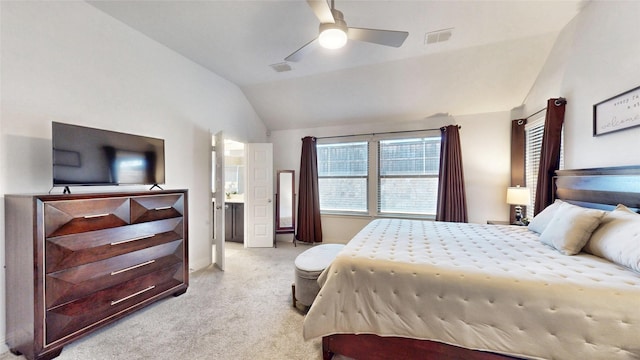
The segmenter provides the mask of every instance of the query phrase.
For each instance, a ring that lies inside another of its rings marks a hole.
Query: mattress
[[[532,359],[640,359],[640,274],[597,257],[583,253],[573,256],[566,256],[539,242],[538,235],[525,227],[453,223],[397,219],[379,219],[371,222],[350,241],[318,279],[321,289],[304,321],[303,334],[306,339],[341,333],[363,333],[431,340],[478,350],[483,350]]]

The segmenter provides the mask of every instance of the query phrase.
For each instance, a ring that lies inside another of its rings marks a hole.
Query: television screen
[[[156,184],[164,184],[165,180],[164,159],[164,140],[160,139],[93,128],[56,122],[52,122],[53,171],[53,186],[87,185]]]

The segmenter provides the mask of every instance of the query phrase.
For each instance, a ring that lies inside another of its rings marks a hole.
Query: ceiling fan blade
[[[299,61],[307,54],[311,52],[316,49],[319,45],[318,39],[316,38],[315,38],[288,56],[283,60],[288,61],[296,62]]]
[[[356,28],[348,27],[348,38],[352,40],[356,40],[394,47],[400,47],[408,36],[409,32],[402,31],[384,30],[376,29]]]
[[[307,0],[307,2],[314,12],[317,17],[321,23],[335,23],[334,17],[328,4],[326,0]]]

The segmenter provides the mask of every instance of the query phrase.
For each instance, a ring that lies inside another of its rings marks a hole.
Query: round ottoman
[[[319,276],[330,264],[339,252],[346,246],[342,244],[321,244],[306,250],[297,256],[295,260],[295,282],[293,286],[293,304],[295,308],[297,302],[308,307],[312,304],[320,288],[317,282]]]

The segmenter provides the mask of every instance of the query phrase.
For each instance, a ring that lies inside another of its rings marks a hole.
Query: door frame
[[[212,252],[215,249],[215,257],[213,261],[218,268],[224,271],[225,267],[225,200],[224,183],[225,175],[224,171],[225,167],[224,138],[224,133],[221,131],[211,135],[216,145],[212,145],[211,158],[210,162],[212,165],[215,158],[215,171],[210,171],[211,184],[215,184],[215,192],[213,192],[211,201],[212,205],[211,210],[211,215],[213,219],[211,223],[214,228],[209,231],[213,236]],[[213,174],[215,173],[215,179]]]

